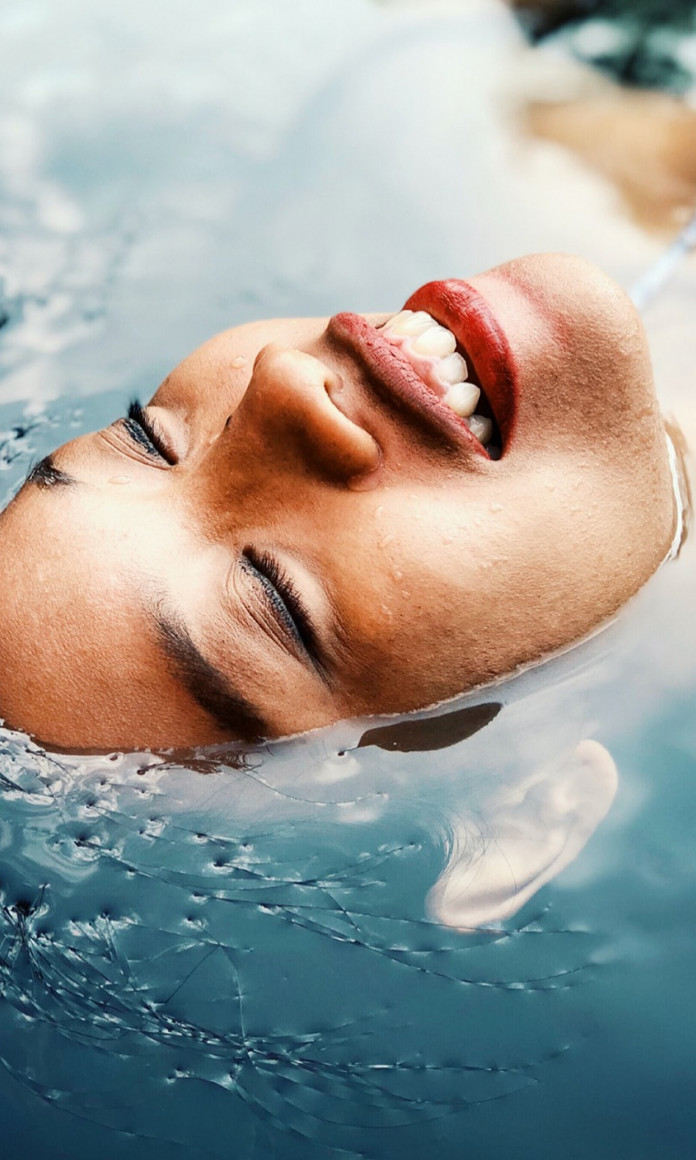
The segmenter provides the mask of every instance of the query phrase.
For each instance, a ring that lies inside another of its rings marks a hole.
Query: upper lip
[[[428,283],[415,292],[405,303],[405,309],[426,311],[437,321],[453,333],[490,405],[501,434],[504,451],[508,444],[515,424],[517,392],[514,360],[506,336],[487,301],[477,289],[465,281],[448,280]],[[342,312],[331,319],[328,328],[329,337],[356,357],[379,393],[427,426],[461,446],[469,447],[485,458],[488,454],[466,425],[424,382],[400,349],[362,316]]]

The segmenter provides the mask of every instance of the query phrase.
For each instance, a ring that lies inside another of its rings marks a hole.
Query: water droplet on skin
[[[490,504],[490,511],[494,513],[502,511],[504,506],[499,503],[495,502]]]
[[[131,482],[131,477],[124,475],[118,475],[113,477],[110,477],[108,483],[116,485],[120,485],[127,484]]]
[[[383,549],[389,546],[393,542],[395,538],[393,534],[387,532],[379,541],[379,547]]]
[[[378,505],[374,512],[374,518],[379,519],[383,515],[384,511],[384,505]]]
[[[237,369],[241,369],[246,366],[247,360],[242,356],[236,356],[231,363],[232,368]]]

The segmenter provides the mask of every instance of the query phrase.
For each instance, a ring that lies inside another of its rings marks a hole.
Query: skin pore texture
[[[587,262],[561,254],[521,258],[462,283],[434,283],[415,294],[408,308],[426,310],[455,333],[500,426],[502,455],[492,460],[459,417],[435,397],[398,346],[376,331],[391,315],[261,321],[225,331],[200,347],[170,374],[145,409],[145,431],[136,417],[68,443],[41,465],[0,517],[0,710],[7,723],[64,749],[175,747],[288,735],[351,716],[406,711],[454,696],[578,639],[614,613],[657,568],[669,548],[675,521],[672,481],[644,332],[629,298],[608,278]]]

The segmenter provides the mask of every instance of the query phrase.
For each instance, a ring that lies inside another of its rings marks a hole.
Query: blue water
[[[694,575],[690,540],[677,561],[666,566],[613,625],[569,654],[452,706],[458,716],[372,736],[393,722],[358,722],[251,753],[208,753],[186,766],[156,754],[56,757],[9,731],[0,738],[0,1119],[3,1157],[322,1160],[334,1157],[548,1160],[681,1160],[693,1150],[694,1001],[693,996],[694,645],[689,612]],[[0,332],[0,472],[7,497],[32,462],[65,438],[114,419],[134,390],[146,394],[181,355],[216,329],[251,317],[398,306],[415,286],[433,276],[471,271],[525,250],[562,247],[593,256],[631,286],[663,252],[665,241],[604,210],[607,195],[561,157],[523,150],[509,100],[502,114],[500,94],[522,47],[514,25],[497,5],[454,5],[439,15],[352,0],[210,2],[204,22],[186,5],[124,5],[103,14],[81,0],[66,0],[59,13],[48,4],[6,3],[0,14],[4,62],[0,90],[1,265],[8,322]],[[619,768],[617,799],[576,860],[536,891],[515,915],[466,930],[476,886],[471,874],[510,833],[542,834],[571,824],[556,795],[586,738],[601,742]],[[553,169],[568,195],[562,205],[546,177]]]

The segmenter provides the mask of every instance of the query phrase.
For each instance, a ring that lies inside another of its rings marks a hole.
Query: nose
[[[253,431],[255,438],[264,444],[264,450],[273,456],[276,468],[291,464],[320,474],[330,480],[358,486],[376,471],[380,461],[380,449],[374,437],[341,409],[343,386],[342,380],[320,360],[306,353],[269,343],[257,356],[248,388],[229,424],[235,428]]]

